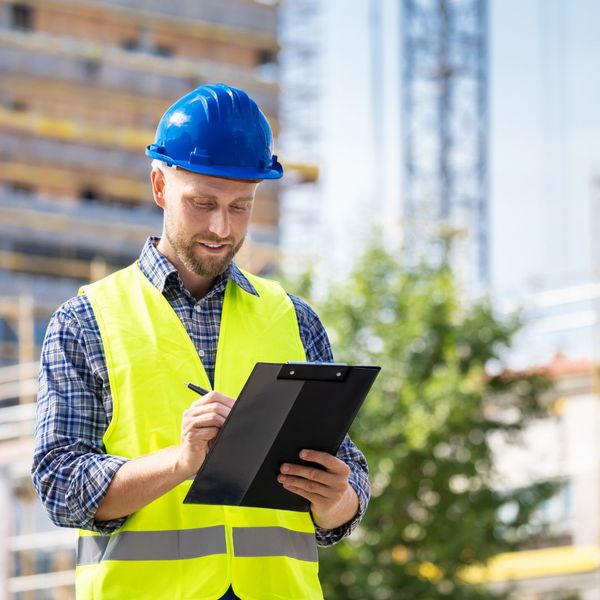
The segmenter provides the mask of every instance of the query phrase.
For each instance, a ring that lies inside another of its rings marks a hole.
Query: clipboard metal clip
[[[342,363],[321,363],[299,362],[291,362],[283,364],[276,379],[320,381],[337,381],[341,382],[344,381],[350,369],[349,365]]]

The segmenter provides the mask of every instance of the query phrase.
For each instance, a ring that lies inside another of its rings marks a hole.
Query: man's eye
[[[212,208],[212,204],[211,203],[203,202],[199,202],[197,201],[193,203],[193,204],[195,208],[206,210]]]
[[[250,209],[248,204],[244,204],[242,205],[232,205],[232,209],[236,212],[245,212]]]

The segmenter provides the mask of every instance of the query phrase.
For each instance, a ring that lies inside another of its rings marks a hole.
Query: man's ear
[[[165,176],[161,169],[155,168],[151,172],[151,178],[153,197],[155,202],[159,207],[164,209],[165,180]]]

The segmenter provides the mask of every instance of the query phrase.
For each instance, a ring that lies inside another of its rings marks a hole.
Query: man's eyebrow
[[[186,198],[195,199],[193,198],[199,199],[203,199],[212,201],[216,201],[219,199],[215,196],[210,194],[189,192],[184,192],[183,195]],[[252,202],[255,198],[251,196],[243,196],[238,198],[233,199],[232,202]]]
[[[198,198],[210,200],[217,200],[216,196],[210,195],[211,194],[198,193],[191,191],[187,191],[189,192],[183,192],[183,196],[186,198]]]

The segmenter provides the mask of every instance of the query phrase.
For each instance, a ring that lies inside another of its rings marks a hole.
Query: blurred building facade
[[[135,261],[147,236],[161,232],[162,214],[152,201],[149,183],[150,161],[143,154],[162,113],[176,99],[202,83],[224,82],[244,88],[257,100],[278,135],[278,2],[255,0],[179,0],[161,3],[138,0],[26,0],[22,2],[0,1],[0,294],[0,515],[0,599],[73,598],[74,531],[57,529],[49,522],[29,483],[38,356],[48,318],[60,303],[76,293],[80,286]],[[260,186],[248,241],[240,254],[239,263],[253,272],[269,271],[277,263],[279,238],[279,183],[267,181]],[[284,162],[284,168],[296,172],[295,182],[315,176],[312,170]]]
[[[600,253],[595,230],[600,217],[600,183],[597,177],[591,183],[589,222],[591,229],[590,265],[591,275],[573,270],[560,274],[541,274],[515,289],[492,292],[495,307],[502,315],[520,311],[523,327],[514,338],[512,348],[504,360],[512,369],[527,370],[533,365],[547,365],[544,370],[555,382],[548,418],[530,424],[521,445],[498,444],[497,453],[501,480],[500,485],[515,487],[537,480],[549,479],[563,482],[564,487],[539,516],[551,523],[547,535],[519,552],[499,556],[492,561],[485,576],[498,589],[515,589],[514,597],[520,600],[562,599],[593,600],[600,598],[600,283]]]
[[[574,360],[558,355],[540,371],[551,378],[555,384],[547,399],[549,409],[547,418],[534,421],[526,429],[519,444],[500,439],[493,440],[497,463],[497,484],[500,489],[523,487],[534,481],[549,480],[562,482],[560,492],[548,502],[533,520],[531,531],[536,530],[536,523],[544,522],[550,525],[543,534],[529,535],[529,530],[518,533],[524,541],[522,550],[493,557],[486,569],[468,569],[467,580],[486,581],[498,590],[512,590],[514,600],[596,600],[600,593],[600,386],[598,363],[587,359]]]

